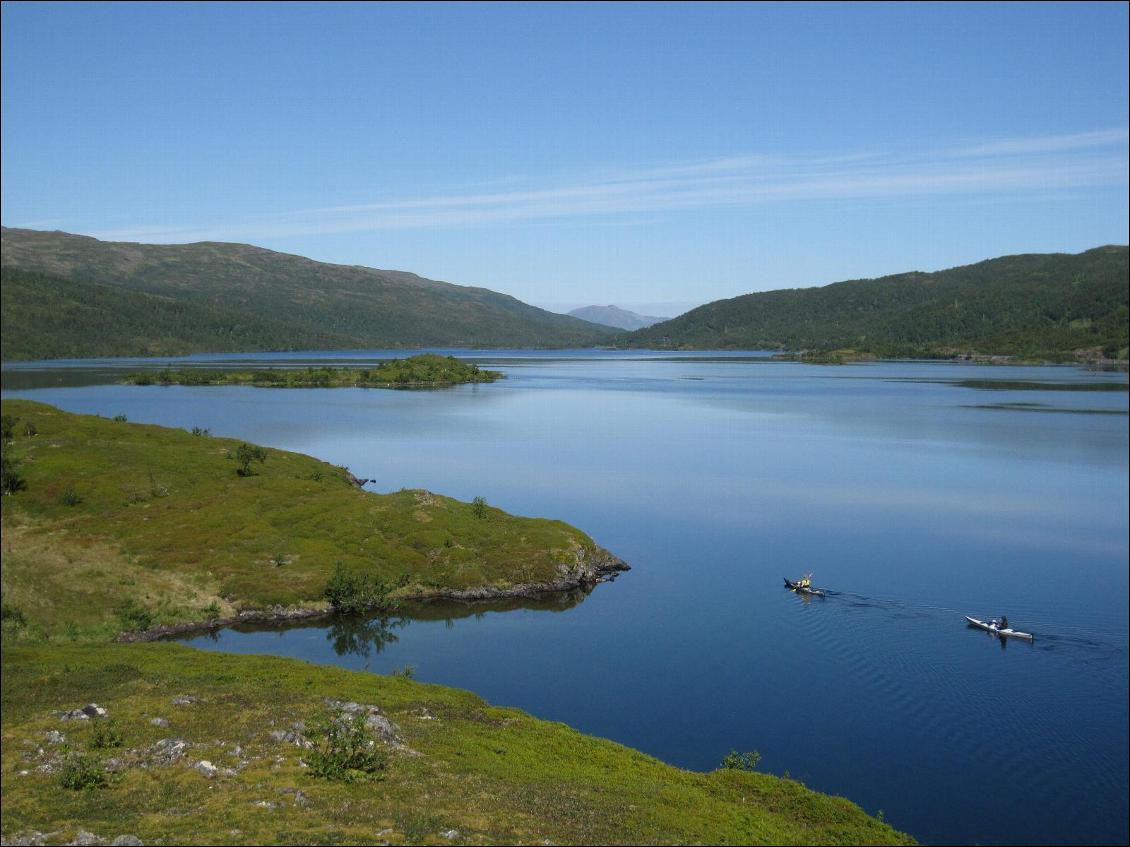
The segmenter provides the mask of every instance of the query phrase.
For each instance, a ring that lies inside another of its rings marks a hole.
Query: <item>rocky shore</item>
[[[541,595],[590,588],[600,583],[613,581],[619,574],[631,569],[627,563],[604,548],[596,546],[590,554],[583,548],[577,548],[575,561],[571,564],[561,564],[558,569],[559,577],[553,581],[479,586],[462,589],[438,589],[405,593],[394,598],[405,601],[429,601],[446,600],[470,603],[509,598],[534,597]],[[284,623],[330,616],[334,611],[326,604],[307,607],[290,607],[278,606],[262,609],[243,609],[237,615],[156,627],[140,631],[121,633],[115,640],[122,643],[149,642],[220,629],[241,624],[259,624]]]

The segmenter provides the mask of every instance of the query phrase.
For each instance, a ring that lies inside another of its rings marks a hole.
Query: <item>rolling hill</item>
[[[568,316],[551,313],[490,290],[435,281],[405,272],[331,264],[242,244],[208,242],[179,245],[155,245],[104,241],[66,233],[6,228],[2,229],[2,359],[6,360],[70,356],[171,355],[178,353],[378,347],[548,347],[587,346],[607,342],[617,331]]]
[[[699,349],[776,349],[822,351],[846,350],[892,357],[948,357],[958,355],[1005,355],[1019,358],[1059,360],[1111,358],[1126,360],[1128,339],[1128,247],[1104,246],[1076,254],[1026,254],[1003,257],[932,273],[912,272],[879,278],[845,281],[817,288],[791,289],[755,293],[710,303],[671,320],[629,334],[620,342],[632,347]]]

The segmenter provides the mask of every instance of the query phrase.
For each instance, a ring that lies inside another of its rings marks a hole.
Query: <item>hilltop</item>
[[[679,317],[623,337],[620,342],[632,347],[691,349],[774,349],[821,351],[845,350],[891,357],[949,357],[961,355],[998,355],[1042,360],[1109,359],[1126,360],[1128,339],[1128,247],[1106,246],[1075,254],[1027,254],[1003,257],[932,273],[912,272],[872,279],[851,280],[820,287],[753,293],[704,305]]]
[[[4,228],[0,240],[2,345],[0,358],[17,359],[313,349],[449,347],[544,347],[589,346],[608,341],[616,331],[577,318],[548,312],[497,292],[427,279],[407,272],[326,263],[245,244],[210,242],[176,245],[111,242],[60,232]]]
[[[587,321],[607,326],[631,331],[647,327],[666,320],[668,318],[644,315],[612,305],[604,306],[591,305],[571,310],[568,314]]]

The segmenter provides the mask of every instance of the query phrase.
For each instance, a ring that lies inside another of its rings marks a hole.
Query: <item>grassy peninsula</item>
[[[590,582],[623,564],[580,531],[562,522],[510,515],[482,501],[466,503],[418,489],[379,494],[364,491],[349,471],[303,455],[210,436],[202,427],[196,433],[69,413],[28,401],[4,401],[5,426],[12,431],[4,458],[24,486],[3,500],[3,594],[5,603],[19,609],[30,629],[49,640],[105,638],[124,630],[188,623],[281,607],[327,609],[325,591],[336,571],[381,587],[389,599],[432,596],[498,596]]]
[[[845,799],[819,794],[792,780],[731,768],[703,774],[677,769],[629,748],[509,709],[494,708],[466,691],[285,659],[207,653],[168,643],[112,644],[119,632],[293,607],[328,609],[327,588],[351,581],[378,587],[381,601],[435,594],[475,598],[588,583],[622,564],[581,532],[560,522],[507,515],[480,500],[467,504],[417,489],[382,495],[363,492],[349,471],[300,455],[189,432],[78,415],[28,401],[4,401],[4,418],[2,735],[3,836],[63,844],[85,833],[139,843],[912,843]],[[371,744],[343,766],[329,729],[353,720]]]
[[[480,369],[476,364],[462,362],[454,357],[431,354],[422,354],[401,359],[395,359],[370,368],[321,367],[291,368],[262,368],[254,370],[240,370],[189,368],[139,372],[129,375],[124,382],[137,385],[250,385],[260,387],[300,388],[362,387],[367,388],[436,388],[463,384],[492,382],[504,377],[500,372]]]

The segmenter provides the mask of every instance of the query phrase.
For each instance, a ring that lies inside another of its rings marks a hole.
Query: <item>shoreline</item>
[[[581,562],[564,572],[559,579],[546,582],[521,583],[506,587],[482,586],[459,589],[452,588],[427,590],[395,597],[395,601],[422,602],[448,601],[469,604],[516,598],[531,598],[592,588],[599,584],[614,581],[619,574],[631,570],[631,566],[602,547],[597,546],[591,563]],[[285,607],[277,605],[266,609],[245,609],[233,616],[157,626],[146,630],[121,632],[113,639],[114,643],[145,643],[173,639],[192,634],[210,632],[243,624],[267,624],[328,618],[338,613],[330,606]],[[371,612],[377,613],[379,608],[374,606]]]

